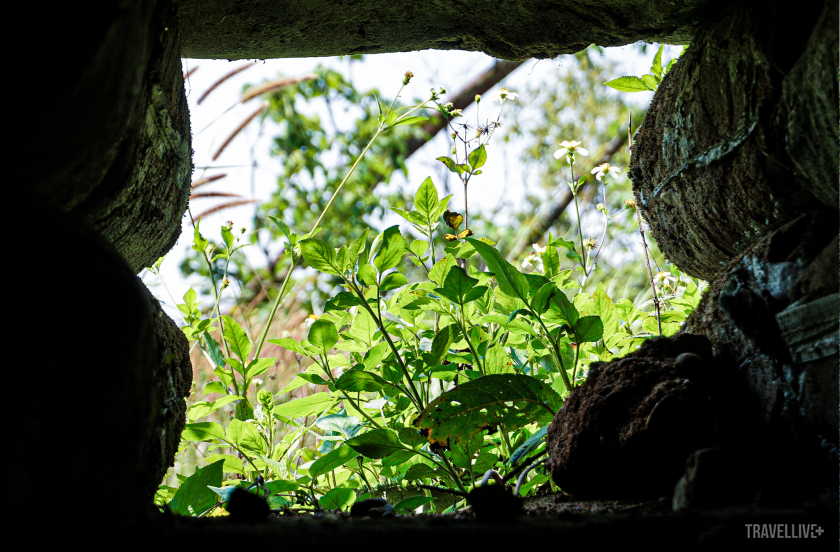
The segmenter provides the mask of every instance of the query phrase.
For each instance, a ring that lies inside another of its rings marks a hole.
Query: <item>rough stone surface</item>
[[[160,307],[160,302],[141,284],[153,323],[156,353],[152,378],[152,392],[155,396],[157,409],[154,413],[154,418],[151,437],[145,443],[142,465],[148,469],[146,480],[146,499],[151,501],[158,485],[163,479],[169,467],[173,466],[176,452],[180,443],[180,436],[186,424],[186,404],[185,399],[190,393],[192,378],[192,366],[189,354],[189,344],[183,332],[177,325]]]
[[[705,13],[708,0],[679,0],[668,2],[645,0],[582,0],[574,2],[528,0],[505,0],[489,3],[482,0],[399,2],[376,0],[361,2],[350,0],[315,0],[292,2],[217,0],[181,0],[178,13],[185,57],[219,59],[257,59],[399,52],[429,49],[482,51],[494,57],[510,60],[542,59],[579,51],[594,43],[604,46],[626,45],[641,40],[680,44],[691,40],[695,26]]]
[[[7,437],[15,446],[14,476],[6,481],[5,492],[17,515],[41,519],[52,506],[52,493],[66,485],[74,486],[80,494],[77,507],[61,509],[61,520],[98,519],[105,522],[137,516],[149,503],[148,487],[161,481],[150,481],[149,468],[141,451],[152,436],[159,401],[153,389],[157,348],[154,326],[143,285],[109,244],[61,211],[32,198],[7,214],[13,227],[23,227],[36,217],[43,217],[26,233],[30,241],[12,243],[12,257],[28,270],[29,295],[20,308],[16,308],[11,342],[13,371],[22,375],[23,391],[10,393],[12,421],[6,425]],[[54,247],[47,251],[31,244],[56,244],[56,235],[74,247]],[[84,266],[84,273],[70,274],[56,272],[56,267]]]
[[[672,500],[673,511],[718,507],[744,502],[750,498],[749,483],[742,467],[732,455],[718,448],[708,448],[696,451],[690,455],[686,462],[686,471],[677,483]]]
[[[782,96],[776,121],[785,137],[785,147],[794,168],[795,180],[811,192],[828,207],[837,209],[839,204],[837,183],[838,167],[838,98],[838,58],[840,54],[838,32],[838,4],[828,0],[811,36],[804,53],[784,80],[782,87]]]
[[[568,396],[549,428],[547,439],[548,467],[555,483],[565,491],[577,496],[644,499],[671,495],[677,481],[684,470],[686,459],[694,450],[714,445],[714,429],[708,385],[714,373],[708,341],[704,338],[685,334],[674,338],[656,338],[644,343],[640,349],[622,359],[590,367],[588,379]]]
[[[23,143],[43,143],[45,128],[51,129],[46,139],[49,147],[21,151],[12,171],[16,182],[85,223],[109,242],[124,257],[135,274],[171,249],[180,233],[182,215],[186,209],[191,173],[191,142],[188,111],[181,72],[180,49],[174,1],[163,0],[125,3],[106,2],[97,13],[79,20],[72,6],[57,8],[42,28],[53,37],[53,44],[67,44],[66,48],[53,49],[47,56],[56,68],[53,77],[63,88],[58,95],[54,86],[35,86],[27,100],[40,109],[12,115],[12,128],[20,132]],[[33,7],[40,12],[32,18],[40,20],[42,8]]]
[[[815,143],[816,153],[805,152],[805,158],[822,164],[813,175],[833,174],[829,181],[835,192],[833,206],[836,210],[837,152],[837,95],[824,90],[814,99],[789,100],[792,116],[775,116],[785,84],[798,86],[802,66],[836,81],[837,57],[820,54],[813,60],[810,52],[837,49],[837,31],[814,35],[813,44],[806,45],[822,9],[822,3],[807,3],[794,11],[782,2],[769,2],[748,10],[741,4],[725,10],[699,30],[688,51],[664,79],[636,136],[630,170],[637,201],[663,254],[687,273],[710,281],[726,263],[764,235],[801,214],[824,206],[811,191],[811,181],[796,173],[786,145],[788,137],[803,137]],[[828,94],[828,106],[821,105],[822,94]],[[826,135],[811,134],[825,127]],[[808,87],[803,95],[814,92]],[[823,111],[809,111],[821,106]]]
[[[838,229],[837,213],[824,211],[805,215],[785,225],[757,243],[732,262],[710,286],[698,307],[688,318],[683,331],[707,336],[712,343],[716,364],[722,368],[716,383],[718,414],[721,419],[721,442],[732,453],[749,460],[751,471],[777,492],[802,493],[813,492],[837,482],[838,396],[837,354],[802,363],[793,361],[777,321],[777,315],[790,307],[792,292],[805,275],[818,271],[812,267],[832,251]],[[818,275],[822,287],[838,291],[838,275],[836,269]],[[836,352],[838,332],[836,328],[828,335]],[[778,478],[779,470],[795,473],[793,478]]]

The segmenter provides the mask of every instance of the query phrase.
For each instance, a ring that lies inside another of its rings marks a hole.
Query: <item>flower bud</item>
[[[410,71],[406,71],[403,81],[403,85],[407,85],[410,81],[413,76],[414,76],[412,72]]]

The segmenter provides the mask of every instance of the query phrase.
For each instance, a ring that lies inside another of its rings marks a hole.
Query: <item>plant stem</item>
[[[648,249],[642,225],[642,221],[640,211],[641,205],[636,204],[636,211],[639,230],[642,240],[642,245],[653,296],[653,300],[656,312],[658,326],[659,336],[662,337],[662,330],[659,299],[658,299],[648,254]],[[632,156],[632,112],[630,112],[628,126],[628,147]]]

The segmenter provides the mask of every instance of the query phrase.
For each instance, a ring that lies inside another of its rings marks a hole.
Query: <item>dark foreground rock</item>
[[[670,495],[684,469],[686,457],[697,449],[713,445],[715,440],[709,386],[714,374],[710,347],[706,338],[683,335],[672,339],[652,339],[628,357],[605,364],[599,363],[590,368],[587,380],[570,394],[549,428],[547,439],[548,466],[555,484],[575,496],[653,498]]]
[[[148,509],[155,490],[172,461],[184,420],[184,399],[190,387],[191,373],[186,340],[172,321],[153,303],[147,290],[119,254],[108,243],[64,213],[33,200],[10,214],[12,228],[27,228],[28,242],[12,246],[12,257],[27,270],[26,293],[15,310],[15,337],[10,342],[10,401],[11,423],[6,423],[6,437],[14,446],[12,476],[6,480],[5,493],[13,511],[12,520],[40,518],[60,505],[62,521],[97,520],[103,522],[140,516]],[[53,299],[39,303],[39,296]]]
[[[766,492],[801,494],[818,493],[826,487],[836,489],[838,472],[838,358],[840,322],[840,301],[837,263],[838,255],[838,221],[836,213],[823,211],[804,215],[767,236],[736,259],[712,282],[698,307],[687,319],[684,331],[705,336],[711,341],[716,363],[721,369],[715,386],[722,446],[748,463],[750,471]],[[791,476],[778,477],[783,472]]]

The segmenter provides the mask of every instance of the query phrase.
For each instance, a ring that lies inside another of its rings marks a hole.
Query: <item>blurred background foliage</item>
[[[627,297],[639,305],[651,297],[634,209],[624,209],[623,201],[633,197],[626,171],[629,159],[627,144],[628,117],[631,111],[634,131],[646,112],[603,83],[617,76],[617,67],[596,47],[563,57],[548,84],[542,82],[520,89],[517,101],[507,102],[498,139],[521,147],[520,173],[508,176],[506,192],[511,198],[501,198],[497,208],[488,212],[470,211],[470,225],[476,234],[493,239],[512,262],[520,262],[530,251],[533,243],[545,244],[548,233],[569,239],[577,235],[577,219],[567,184],[571,174],[564,158],[557,161],[552,154],[563,140],[580,140],[590,151],[589,157],[578,157],[574,177],[587,176],[580,203],[584,234],[599,240],[605,226],[595,204],[605,203],[611,214],[606,243],[598,258],[598,267],[589,281],[593,286],[601,282],[613,298]],[[264,126],[275,132],[270,153],[278,165],[277,189],[255,207],[254,227],[262,230],[250,234],[251,243],[262,252],[264,263],[252,263],[242,254],[233,255],[227,275],[238,282],[236,311],[248,318],[264,316],[276,292],[271,285],[283,279],[289,263],[275,247],[283,235],[268,217],[278,217],[301,234],[311,227],[354,160],[375,131],[381,103],[383,108],[395,100],[376,89],[358,90],[346,75],[319,65],[314,78],[283,87],[262,96],[269,104],[260,117],[278,123]],[[376,226],[388,216],[390,207],[408,207],[418,184],[429,174],[409,174],[405,160],[417,146],[432,139],[427,125],[399,125],[380,136],[343,189],[321,225],[320,237],[336,247],[350,243],[367,223]],[[295,289],[294,307],[317,313],[338,282],[315,278],[301,270]],[[606,161],[623,168],[620,178],[611,180],[604,202],[604,189],[589,170]],[[201,275],[201,282],[209,282],[207,264],[194,252],[180,264],[183,276]],[[655,272],[667,268],[654,242],[652,250]],[[451,194],[441,172],[431,175],[443,193]],[[396,99],[395,107],[420,103],[421,98],[406,99]],[[388,186],[398,171],[405,176],[401,186]],[[213,265],[217,279],[223,276],[222,258]],[[448,146],[434,155],[448,155]],[[361,55],[354,63],[365,63]],[[494,89],[505,85],[502,79]]]

